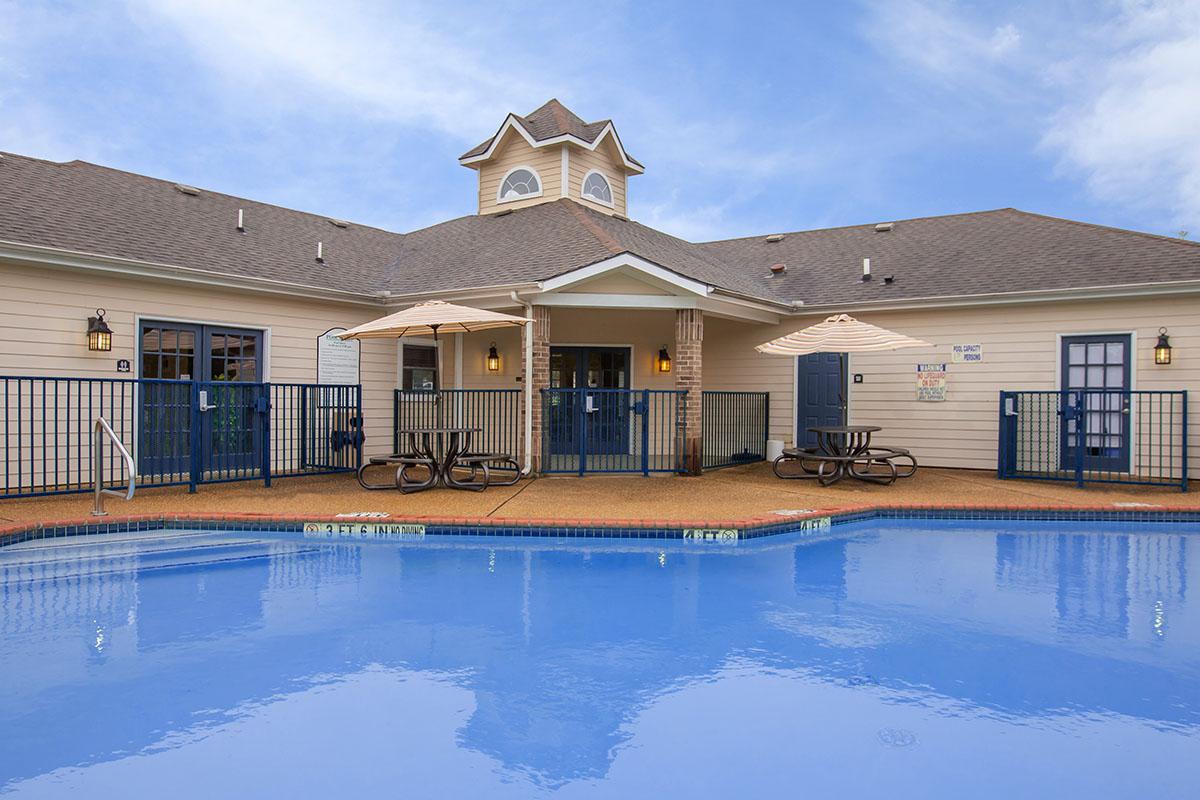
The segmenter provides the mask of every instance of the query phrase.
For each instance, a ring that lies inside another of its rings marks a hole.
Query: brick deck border
[[[684,539],[688,530],[736,530],[738,539],[751,539],[797,531],[805,527],[805,520],[828,517],[832,526],[866,519],[915,519],[1164,522],[1200,524],[1200,506],[1166,509],[1115,509],[1110,506],[1024,505],[913,504],[898,506],[857,506],[785,516],[773,514],[727,520],[640,520],[605,522],[576,518],[539,519],[450,517],[409,517],[351,518],[339,516],[207,513],[133,515],[11,523],[0,527],[0,547],[20,542],[69,536],[156,530],[189,530],[202,529],[248,531],[303,532],[304,523],[369,524],[373,523],[425,525],[427,536],[505,536],[510,537]]]

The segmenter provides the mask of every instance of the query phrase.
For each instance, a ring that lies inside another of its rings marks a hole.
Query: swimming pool
[[[1200,610],[1193,583],[1200,566],[1200,535],[1192,525],[874,520],[837,526],[817,536],[782,535],[741,543],[438,537],[405,543],[316,541],[282,534],[149,532],[36,542],[0,549],[0,792],[19,797],[259,796],[532,797],[1193,797],[1200,770]]]

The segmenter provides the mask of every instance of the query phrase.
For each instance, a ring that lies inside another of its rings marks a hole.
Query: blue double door
[[[177,475],[192,472],[194,463],[209,480],[240,475],[262,464],[263,417],[267,407],[266,387],[262,382],[262,331],[182,323],[146,321],[141,325],[139,375],[141,382],[139,440],[139,471],[145,475]]]
[[[630,416],[632,409],[630,386],[630,348],[616,347],[563,346],[550,348],[550,389],[573,390],[553,393],[547,421],[550,451],[554,455],[605,455],[628,454],[630,444]]]
[[[797,447],[817,447],[817,436],[809,431],[811,427],[846,425],[845,402],[848,392],[843,353],[816,353],[797,357],[797,384],[796,395]]]

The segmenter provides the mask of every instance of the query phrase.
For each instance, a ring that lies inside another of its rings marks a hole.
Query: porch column
[[[549,388],[550,366],[550,333],[549,306],[533,305],[532,310],[532,322],[529,326],[532,332],[532,373],[523,376],[531,390],[529,406],[527,410],[531,420],[531,443],[528,461],[534,474],[541,473],[543,427],[542,414],[543,406],[542,389]]]
[[[684,451],[684,465],[688,474],[700,475],[702,462],[702,425],[701,418],[702,396],[702,366],[703,312],[698,309],[676,309],[674,373],[676,390],[688,392],[683,399],[680,417],[677,423],[681,428]]]

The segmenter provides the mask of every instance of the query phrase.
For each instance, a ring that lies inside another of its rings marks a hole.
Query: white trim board
[[[596,151],[606,137],[612,136],[624,167],[629,171],[639,174],[644,173],[644,168],[632,161],[628,156],[611,122],[607,124],[593,142],[588,142],[568,133],[542,140],[535,139],[517,119],[515,114],[509,113],[501,127],[492,138],[487,149],[480,155],[459,159],[460,164],[467,166],[489,160],[509,130],[515,130],[532,148],[540,148],[560,144],[574,144],[590,151]]]

